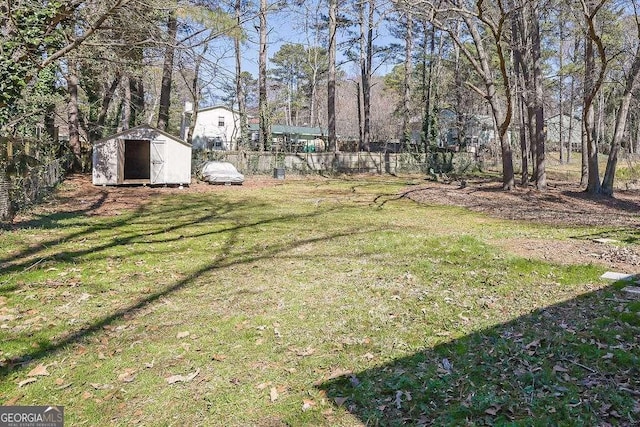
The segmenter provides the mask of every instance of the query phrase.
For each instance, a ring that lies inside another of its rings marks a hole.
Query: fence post
[[[0,162],[0,223],[10,221],[12,218],[12,213],[10,195],[10,182],[7,175],[6,170],[6,165],[4,162]]]

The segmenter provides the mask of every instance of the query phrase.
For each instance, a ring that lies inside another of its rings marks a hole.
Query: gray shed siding
[[[93,153],[93,185],[115,185],[137,183],[162,185],[167,184],[175,185],[190,184],[191,180],[191,161],[192,149],[190,145],[172,136],[152,127],[143,125],[119,133],[100,140],[94,144]]]

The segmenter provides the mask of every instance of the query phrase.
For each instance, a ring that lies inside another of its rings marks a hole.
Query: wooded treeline
[[[550,150],[560,153],[561,162],[581,154],[583,161],[582,185],[591,193],[612,194],[616,164],[622,152],[637,153],[640,137],[637,75],[640,68],[640,0],[396,0],[388,4],[374,0],[280,1],[138,0],[4,1],[0,7],[2,39],[0,46],[0,130],[3,144],[15,137],[39,137],[39,151],[59,154],[61,147],[55,143],[57,125],[68,130],[68,148],[76,160],[76,167],[86,169],[93,140],[145,122],[176,135],[179,131],[184,101],[197,106],[224,103],[241,113],[241,146],[248,147],[247,117],[257,117],[261,127],[259,149],[268,149],[271,123],[328,128],[329,150],[338,149],[338,139],[355,141],[360,149],[368,150],[373,142],[397,140],[416,153],[430,152],[444,133],[452,134],[461,146],[468,140],[466,123],[473,117],[490,116],[495,132],[495,143],[501,153],[504,189],[531,183],[543,191],[546,185],[546,154]],[[567,120],[554,147],[547,144],[547,120],[555,115]],[[292,40],[268,40],[272,29],[285,23],[291,30]],[[6,181],[9,162],[4,146],[0,151],[0,184]],[[598,167],[598,153],[608,153],[608,165],[602,177]],[[580,146],[570,143],[572,129],[581,128]],[[244,69],[247,60],[257,62],[257,76]],[[442,120],[444,110],[454,118],[446,123]],[[522,161],[514,168],[514,157]]]

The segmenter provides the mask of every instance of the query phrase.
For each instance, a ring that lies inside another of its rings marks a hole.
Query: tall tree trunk
[[[371,133],[371,85],[372,69],[373,47],[373,33],[375,4],[375,0],[367,0],[359,3],[360,48],[360,59],[363,117],[362,139],[361,148],[366,151],[370,151]]]
[[[536,162],[538,146],[537,143],[535,112],[535,108],[533,105],[533,100],[530,99],[527,108],[527,127],[528,135],[530,143],[530,159],[532,166],[532,180],[537,176],[537,162]]]
[[[582,117],[583,121],[581,131],[581,172],[580,187],[586,187],[588,182],[589,172],[589,165],[588,146],[585,126],[584,119],[584,113]]]
[[[521,27],[522,23],[517,15],[512,18],[512,45],[514,68],[515,74],[516,98],[519,120],[519,132],[521,159],[521,186],[528,186],[529,182],[529,156],[530,152],[529,148],[528,119],[529,115],[525,100],[526,96],[526,91],[525,84],[526,80],[525,76],[526,72],[523,55],[524,43],[523,36],[524,34]]]
[[[117,73],[113,81],[107,86],[105,83],[105,92],[102,99],[100,111],[95,122],[90,130],[90,136],[92,142],[103,137],[104,129],[105,124],[109,108],[122,79],[122,74]]]
[[[172,80],[174,58],[175,52],[175,48],[177,37],[177,18],[175,10],[171,10],[167,20],[167,44],[164,57],[162,80],[161,84],[160,103],[158,115],[157,127],[161,130],[165,131],[169,131],[169,115],[171,98]]]
[[[593,45],[593,41],[588,36],[585,42],[585,77],[583,122],[586,147],[586,153],[583,153],[583,160],[586,154],[587,175],[587,187],[586,191],[592,194],[600,193],[601,187],[599,177],[599,171],[597,147],[597,131],[595,121],[594,99],[597,92],[594,81],[595,68],[595,62]]]
[[[329,0],[329,29],[328,68],[327,101],[328,123],[328,145],[330,151],[337,151],[336,122],[336,102],[335,98],[336,92],[336,41],[338,0]]]
[[[591,194],[597,194],[601,192],[601,185],[599,177],[599,172],[597,146],[597,131],[594,119],[594,102],[601,89],[606,73],[608,61],[603,40],[598,33],[597,14],[606,4],[609,0],[581,0],[584,23],[586,29],[585,40],[585,54],[583,110],[583,123],[586,147],[587,148],[586,161],[588,167],[586,191]],[[596,67],[595,53],[598,52],[599,67]]]
[[[127,81],[124,85],[123,107],[122,110],[121,124],[120,129],[122,130],[126,130],[130,128],[131,116],[132,109],[131,107],[132,101],[131,84]],[[127,80],[131,79],[127,76]]]
[[[367,37],[366,60],[366,73],[367,77],[366,81],[367,85],[366,91],[363,91],[364,97],[363,96],[364,118],[364,135],[365,143],[368,152],[370,150],[371,138],[371,92],[372,78],[373,56],[373,41],[374,19],[374,15],[376,8],[376,4],[375,0],[368,0],[369,4],[367,26]]]
[[[131,107],[130,127],[134,127],[140,125],[144,116],[145,102],[144,84],[143,79],[139,76],[131,76],[129,80],[131,95],[131,102],[130,109]]]
[[[558,101],[559,119],[559,126],[558,130],[559,134],[559,146],[560,164],[565,164],[564,139],[565,134],[564,129],[564,51],[564,13],[562,8],[558,15],[559,33],[559,66],[558,77],[559,81],[558,90],[559,103]]]
[[[259,129],[259,149],[262,151],[268,149],[267,144],[270,139],[270,131],[267,100],[267,19],[266,17],[268,5],[266,0],[260,0],[259,21],[260,21],[259,32]]]
[[[79,100],[78,100],[79,78],[77,72],[77,62],[73,59],[68,59],[67,90],[69,95],[68,108],[68,119],[69,145],[74,156],[73,168],[77,170],[82,170],[82,150],[80,136]]]
[[[526,107],[521,96],[519,96],[518,103],[520,120],[519,133],[522,164],[521,169],[521,186],[527,186],[529,182],[529,154],[530,154],[527,131],[526,114]]]
[[[201,54],[197,55],[194,68],[193,75],[191,82],[191,91],[193,103],[192,113],[185,141],[191,144],[193,139],[193,133],[195,129],[195,123],[197,122],[198,110],[197,106],[199,105],[201,95],[200,80],[199,75],[200,69],[208,48],[208,44],[205,45]],[[186,120],[186,114],[183,114],[183,120]],[[232,141],[224,141],[230,144]]]
[[[427,153],[429,150],[429,145],[433,142],[431,137],[434,132],[432,125],[434,123],[432,102],[434,62],[435,62],[435,27],[432,26],[432,30],[429,45],[429,62],[427,79],[426,84],[426,95],[424,101],[425,109],[423,115],[424,152]],[[455,71],[456,84],[462,85],[460,69],[460,51],[456,45],[455,54]],[[425,45],[427,34],[427,25],[425,21],[424,27],[425,35]],[[456,95],[461,95],[461,87],[456,88]],[[460,110],[460,102],[456,105],[458,114]]]
[[[544,97],[542,67],[540,33],[539,24],[540,16],[537,2],[530,2],[528,5],[532,22],[531,28],[533,78],[534,90],[534,109],[535,121],[536,155],[535,161],[536,169],[536,186],[538,190],[542,191],[546,190],[547,185],[546,180],[546,156],[545,141],[546,137],[545,133],[544,112]]]
[[[246,108],[246,95],[244,90],[244,86],[242,78],[242,57],[241,40],[240,36],[234,37],[235,61],[235,77],[237,101],[238,106],[240,133],[240,143],[238,149],[242,149],[246,146],[248,139],[248,124]],[[242,0],[236,0],[234,8],[236,21],[239,29],[242,23]]]
[[[412,30],[413,22],[411,13],[406,12],[405,17],[406,32],[405,37],[405,55],[404,68],[402,110],[402,142],[407,148],[411,142],[410,115],[411,91],[412,72],[413,38]]]
[[[637,76],[640,71],[640,44],[637,48],[632,66],[630,71],[626,78],[625,87],[621,103],[616,116],[615,129],[605,173],[602,184],[602,192],[609,196],[613,195],[613,187],[618,156],[627,122],[633,91],[637,85]],[[640,24],[638,29],[640,41]]]
[[[490,58],[484,47],[484,43],[477,26],[468,16],[464,16],[463,18],[471,34],[477,51],[479,66],[484,82],[486,99],[490,106],[494,120],[498,133],[498,139],[500,143],[502,158],[503,190],[511,190],[515,188],[515,181],[513,163],[513,154],[510,143],[508,134],[513,112],[511,89],[504,50],[502,45],[497,41],[495,45],[499,62],[500,73],[503,80],[503,87],[505,91],[504,103],[506,104],[506,111],[503,111],[499,101]]]
[[[569,164],[571,161],[573,146],[574,125],[575,93],[575,79],[572,75],[571,78],[570,94],[569,113],[568,138],[567,149],[567,153],[566,160]]]

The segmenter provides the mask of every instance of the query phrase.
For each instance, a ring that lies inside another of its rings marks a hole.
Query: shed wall
[[[93,175],[92,179],[94,185],[114,185],[118,184],[118,143],[117,139],[111,139],[102,142],[93,147]]]
[[[169,139],[165,137],[166,141],[165,175],[164,178],[166,184],[189,184],[191,181],[191,170],[192,152],[191,147]]]
[[[152,184],[189,184],[191,180],[191,146],[174,139],[152,128],[134,128],[129,131],[115,135],[111,138],[100,141],[94,146],[93,157],[93,185],[117,185],[121,183],[118,178],[119,169],[125,170],[120,163],[124,162],[123,144],[119,144],[119,141],[130,140],[162,141],[162,152],[160,156],[162,160],[162,173],[156,176],[160,179],[152,179]],[[152,153],[151,175],[156,165],[152,163],[159,159]]]

